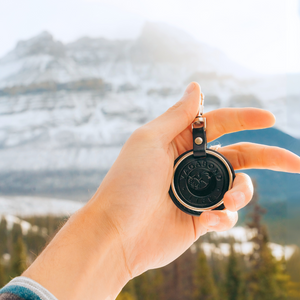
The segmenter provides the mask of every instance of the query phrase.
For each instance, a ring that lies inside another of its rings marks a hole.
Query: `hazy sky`
[[[54,35],[56,39],[68,42],[84,35],[95,37],[103,36],[109,38],[135,38],[139,33],[145,21],[155,21],[164,22],[184,30],[200,41],[216,47],[225,52],[228,56],[242,65],[254,70],[265,73],[294,72],[300,72],[300,15],[299,0],[25,0],[0,0],[0,57],[12,49],[18,40],[30,38],[45,29]]]

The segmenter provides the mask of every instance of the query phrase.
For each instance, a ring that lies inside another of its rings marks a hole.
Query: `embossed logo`
[[[186,203],[191,206],[207,208],[214,205],[220,201],[223,196],[224,184],[227,185],[226,181],[224,178],[223,174],[227,174],[224,166],[215,158],[209,156],[204,159],[195,159],[192,157],[189,158],[190,161],[184,164],[180,164],[177,169],[173,180],[177,183],[176,189],[179,197]]]
[[[204,171],[205,172],[197,172],[193,174],[194,175],[188,177],[188,183],[189,187],[197,191],[204,189],[208,186],[211,178],[210,174],[208,172]]]

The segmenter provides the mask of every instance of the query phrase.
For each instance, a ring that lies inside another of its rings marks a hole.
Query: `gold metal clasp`
[[[204,99],[205,97],[203,93],[201,93],[200,96],[199,111],[199,115],[197,116],[192,124],[192,129],[197,128],[205,127],[204,128],[205,132],[206,130],[206,119],[207,118],[203,117],[204,107]]]

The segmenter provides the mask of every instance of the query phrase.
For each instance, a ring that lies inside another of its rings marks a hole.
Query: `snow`
[[[298,247],[294,245],[286,246],[282,246],[275,243],[269,243],[269,246],[271,250],[274,257],[278,260],[282,259],[284,256],[285,260],[289,260],[295,252],[297,248]]]
[[[227,231],[221,232],[210,232],[211,236],[214,240],[234,238],[235,241],[233,245],[235,252],[247,256],[253,252],[255,244],[251,240],[256,234],[256,230],[247,228],[245,227],[237,226]],[[282,245],[274,243],[269,243],[269,247],[271,250],[272,254],[277,260],[281,260],[283,257],[287,260],[289,260],[295,252],[298,246],[292,245]],[[226,243],[218,243],[218,245],[211,243],[204,242],[200,244],[204,252],[208,257],[214,254],[227,257],[230,253],[230,244]],[[197,249],[193,249],[194,252]]]
[[[289,260],[295,252],[298,246],[292,245],[283,246],[275,243],[271,243],[268,245],[270,249],[272,254],[276,260],[281,260],[283,257],[285,260]],[[203,250],[206,256],[210,257],[213,254],[228,257],[230,254],[230,244],[226,243],[221,243],[216,246],[215,244],[211,243],[201,243],[201,247]],[[233,246],[236,253],[241,254],[247,256],[253,252],[255,244],[251,242],[243,242],[241,243],[234,243]]]
[[[9,214],[5,215],[4,216],[7,222],[7,229],[10,230],[12,229],[14,224],[20,224],[22,231],[23,235],[26,235],[31,227],[32,227],[30,223],[23,220],[13,215],[7,215]],[[0,219],[1,221],[1,217],[0,215]]]
[[[8,228],[12,228],[12,223],[17,223],[21,224],[22,228],[25,232],[28,231],[30,224],[22,220],[18,217],[39,216],[53,215],[56,216],[68,216],[72,214],[82,207],[85,204],[80,202],[62,199],[58,199],[35,197],[31,197],[17,196],[15,197],[0,197],[0,216],[4,215],[7,220],[8,224]]]
[[[222,232],[213,232],[211,233],[212,237],[218,239],[224,238],[226,239],[233,238],[236,240],[234,241],[242,242],[246,242],[251,240],[256,234],[256,230],[254,229],[246,229],[248,228],[237,226],[239,227],[235,227],[230,230]]]

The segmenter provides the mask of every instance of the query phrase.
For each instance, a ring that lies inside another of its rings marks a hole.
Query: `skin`
[[[234,226],[238,218],[237,210],[245,206],[251,200],[253,193],[252,182],[248,175],[239,173],[236,177],[232,189],[224,195],[225,211],[204,212],[200,217],[194,217],[181,212],[172,202],[168,193],[172,177],[174,160],[182,153],[192,148],[192,135],[190,126],[198,112],[199,104],[200,88],[197,83],[191,83],[180,101],[159,117],[136,130],[124,145],[117,159],[93,197],[82,209],[75,213],[43,252],[23,275],[36,280],[61,300],[74,299],[115,299],[122,288],[130,279],[150,269],[162,267],[173,261],[185,251],[201,236],[210,231],[224,231]],[[294,154],[281,148],[245,143],[221,147],[218,151],[227,157],[235,170],[257,168],[296,173],[300,173],[300,158]],[[206,113],[207,123],[207,138],[209,142],[224,134],[244,130],[264,128],[274,126],[275,117],[268,111],[253,108],[233,109],[225,108]]]

